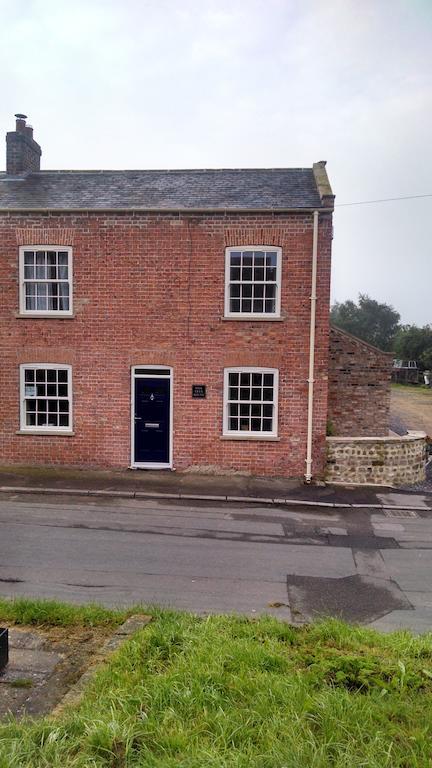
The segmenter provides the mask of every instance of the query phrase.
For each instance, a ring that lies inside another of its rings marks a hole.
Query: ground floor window
[[[230,368],[225,370],[224,383],[224,435],[229,436],[240,435],[244,437],[262,437],[277,436],[278,369],[250,368]]]
[[[72,430],[72,403],[71,380],[71,366],[56,364],[23,364],[21,368],[21,430],[32,432],[54,431],[67,432]]]

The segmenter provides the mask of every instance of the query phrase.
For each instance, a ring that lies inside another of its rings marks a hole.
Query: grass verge
[[[74,605],[51,600],[42,600],[23,598],[19,598],[12,600],[0,597],[0,621],[11,622],[18,625],[51,626],[98,626],[115,627],[124,622],[126,618],[139,610],[132,608],[128,610],[118,611],[105,608],[99,604],[79,605]]]
[[[432,388],[426,386],[422,384],[416,384],[418,385],[408,383],[406,384],[391,382],[391,390],[401,391],[421,394],[427,397],[432,397]]]
[[[157,610],[152,623],[126,643],[96,675],[78,709],[65,712],[60,718],[18,722],[11,720],[0,725],[0,768],[173,768],[361,768],[424,768],[431,765],[432,635],[413,637],[408,631],[385,635],[331,620],[309,627],[295,628],[268,617],[255,619],[227,616],[203,617]],[[130,613],[91,608],[73,608],[56,603],[36,603],[32,613],[30,601],[12,603],[0,601],[0,616],[33,616],[33,623],[68,622],[80,623],[113,621],[113,626]]]

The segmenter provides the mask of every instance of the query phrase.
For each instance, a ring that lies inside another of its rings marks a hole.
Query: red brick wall
[[[392,364],[392,355],[384,352],[338,329],[331,327],[330,334],[328,416],[336,436],[383,436],[389,433],[390,387]]]
[[[305,471],[312,230],[312,215],[174,215],[93,213],[89,214],[8,215],[0,217],[1,321],[1,461],[7,463],[121,467],[130,466],[130,415],[131,365],[171,365],[174,370],[174,467],[207,466],[253,472],[257,474],[301,476]],[[224,267],[226,245],[280,245],[283,250],[282,275],[282,322],[224,320]],[[276,367],[279,371],[279,442],[222,440],[223,368],[237,365]],[[73,246],[74,319],[18,318],[18,246],[42,244]],[[70,437],[19,435],[19,364],[28,362],[67,363],[73,365],[74,434]],[[327,398],[328,315],[330,278],[331,216],[320,217],[319,246],[314,447],[315,473],[323,471]],[[207,384],[207,399],[197,400],[191,398],[191,383]]]

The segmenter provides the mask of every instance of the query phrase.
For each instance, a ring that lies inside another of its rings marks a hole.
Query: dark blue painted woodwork
[[[135,450],[134,463],[157,463],[168,464],[170,452],[170,378],[135,378],[135,409],[134,420]]]

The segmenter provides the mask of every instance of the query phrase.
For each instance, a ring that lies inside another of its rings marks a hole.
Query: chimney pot
[[[26,121],[25,119],[21,117],[17,117],[16,122],[16,131],[22,133],[26,132],[25,131],[26,125]]]

